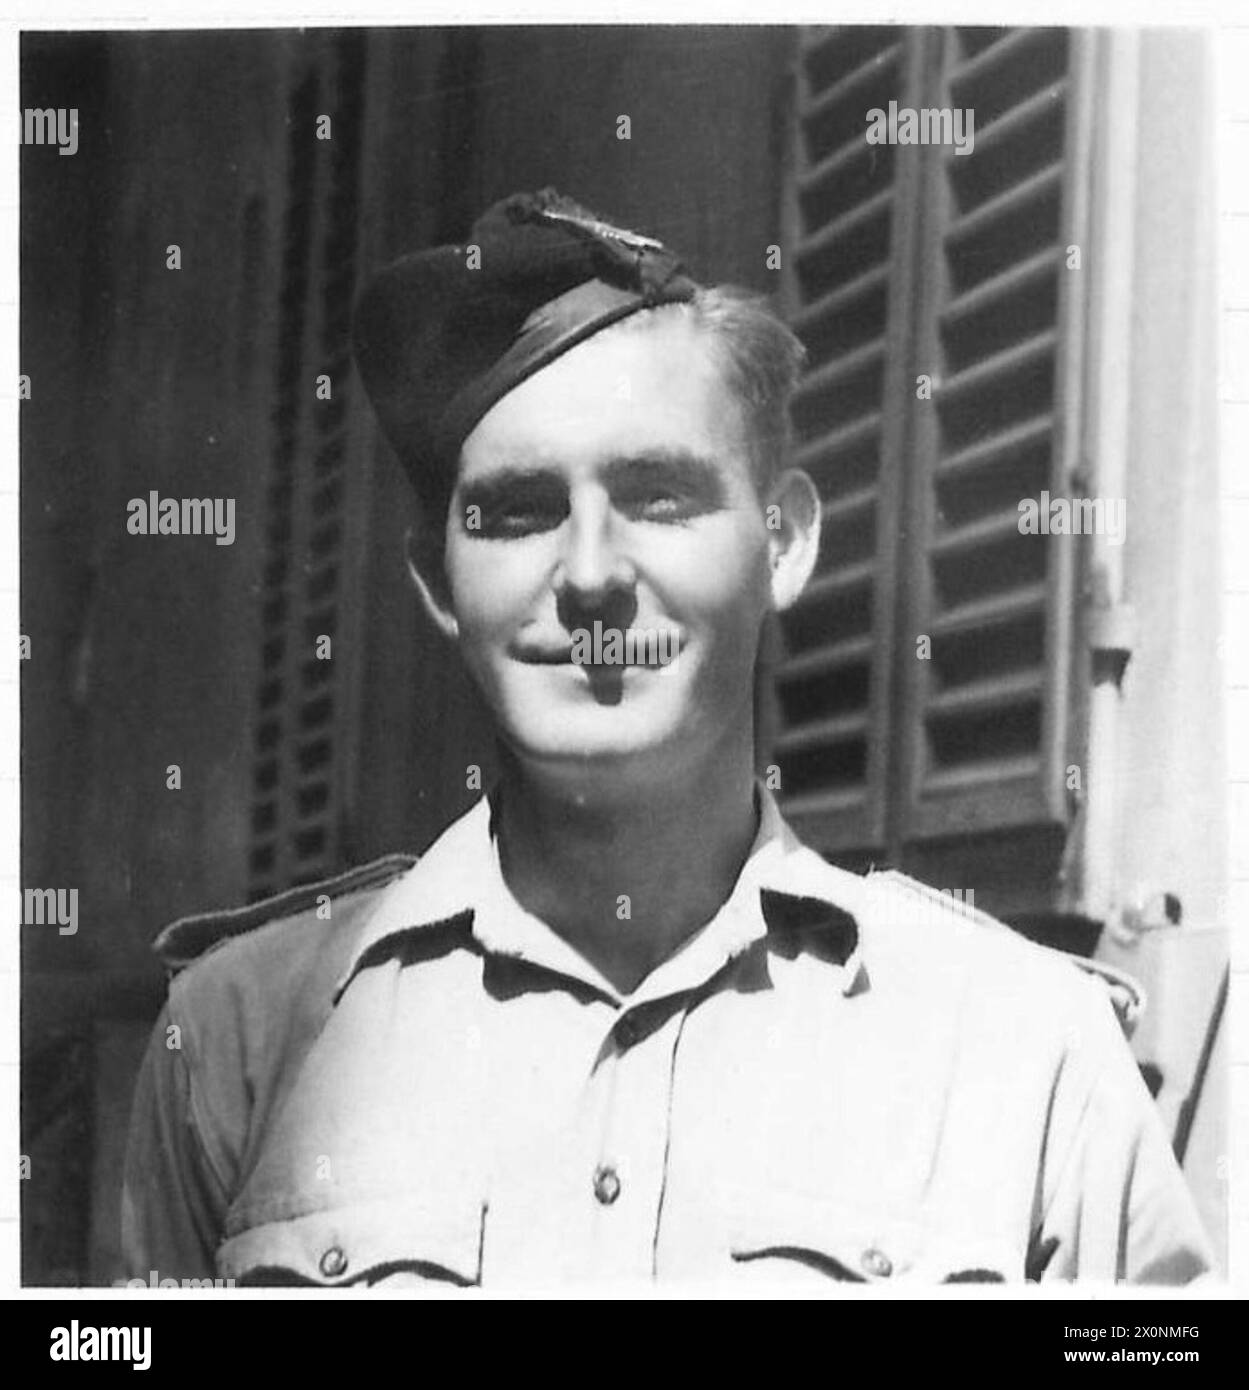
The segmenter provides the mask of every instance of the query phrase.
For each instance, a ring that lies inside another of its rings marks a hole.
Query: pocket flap
[[[736,1213],[730,1230],[731,1257],[738,1262],[772,1259],[793,1261],[834,1279],[861,1283],[922,1282],[1003,1282],[1016,1276],[1011,1273],[1015,1263],[1007,1243],[995,1237],[977,1238],[937,1232],[906,1216],[865,1212],[863,1208],[790,1192],[745,1193],[735,1200]]]
[[[417,1283],[433,1280],[466,1286],[479,1283],[483,1211],[481,1202],[435,1205],[423,1199],[381,1199],[333,1207],[285,1220],[267,1222],[247,1229],[225,1241],[216,1253],[219,1273],[241,1285],[313,1285],[330,1287],[377,1283],[387,1280]]]

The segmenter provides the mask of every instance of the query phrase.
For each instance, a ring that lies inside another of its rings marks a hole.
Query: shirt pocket
[[[730,1224],[730,1253],[734,1264],[762,1279],[793,1281],[802,1277],[866,1284],[925,1284],[1016,1281],[1022,1279],[1022,1267],[1008,1241],[990,1235],[982,1238],[937,1230],[921,1221],[896,1214],[867,1212],[861,1207],[791,1192],[768,1191],[737,1195]]]
[[[479,1200],[437,1204],[415,1199],[379,1199],[320,1210],[288,1219],[270,1221],[247,1228],[223,1242],[217,1252],[218,1273],[242,1286],[310,1286],[335,1287],[388,1284],[473,1286],[480,1282],[484,1206]]]

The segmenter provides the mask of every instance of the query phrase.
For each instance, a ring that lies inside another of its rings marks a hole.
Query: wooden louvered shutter
[[[364,48],[360,35],[327,35],[311,61],[295,59],[288,106],[287,186],[280,273],[277,354],[262,584],[262,662],[255,737],[249,889],[252,900],[337,870],[344,859],[344,807],[356,666],[351,643],[359,624],[345,620],[357,598],[364,497],[348,463],[360,453],[361,413],[350,398],[349,323],[356,278],[358,189],[364,82]],[[318,116],[330,115],[332,139],[316,139]],[[316,382],[323,373],[331,379],[331,399],[317,399]],[[331,638],[331,660],[317,659],[319,637]]]
[[[817,479],[827,512],[820,568],[807,596],[783,621],[784,651],[774,670],[779,732],[773,743],[787,813],[819,849],[847,863],[873,858],[914,866],[916,846],[961,834],[1058,824],[1067,816],[1063,777],[1068,755],[1076,546],[1018,532],[1020,499],[1076,492],[1084,289],[1080,273],[1066,266],[1067,247],[1084,244],[1088,177],[1090,40],[1063,30],[838,28],[803,32],[797,58],[792,166],[787,181],[786,308],[811,357],[793,412],[799,461]],[[975,111],[974,152],[959,156],[951,145],[867,144],[867,112],[899,108],[969,108]],[[932,378],[931,400],[916,391],[920,374]],[[919,657],[923,636],[931,639],[931,658]]]
[[[904,607],[899,623],[913,650],[901,653],[899,835],[902,841],[1064,820],[1076,541],[1019,533],[1020,499],[1072,494],[1076,476],[1084,289],[1081,270],[1067,268],[1067,247],[1083,246],[1089,121],[1086,40],[1066,29],[947,29],[931,33],[927,105],[975,110],[973,153],[933,147],[925,161],[921,271],[915,330],[915,371],[934,377],[932,401],[912,400],[908,503],[898,544]],[[931,660],[917,660],[913,648],[918,634],[931,637]]]
[[[866,144],[865,111],[904,94],[918,94],[919,46],[900,28],[863,28],[819,31],[803,36],[796,72],[796,128],[786,217],[789,252],[784,297],[793,325],[808,349],[808,369],[793,405],[797,463],[815,478],[824,503],[825,519],[818,570],[799,603],[782,618],[783,651],[774,669],[775,709],[780,731],[773,742],[786,812],[808,839],[827,850],[879,852],[885,844],[892,650],[896,620],[896,517],[899,507],[905,416],[889,404],[905,391],[900,347],[908,333],[919,170],[910,150]]]

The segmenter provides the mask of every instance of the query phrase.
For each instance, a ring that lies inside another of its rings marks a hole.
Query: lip
[[[685,649],[684,633],[678,628],[665,626],[650,627],[636,622],[623,631],[641,636],[654,633],[664,641],[656,647],[657,652],[668,651],[674,655],[668,659],[646,660],[642,650],[643,659],[607,661],[574,661],[574,654],[577,650],[577,641],[562,634],[552,634],[545,640],[534,638],[518,641],[511,649],[511,658],[522,664],[540,666],[582,666],[595,671],[604,671],[613,668],[642,669],[663,668]],[[614,632],[623,630],[609,629]]]
[[[562,646],[542,647],[527,647],[517,650],[514,654],[514,658],[523,664],[544,665],[557,665],[572,664],[572,647],[570,643]]]
[[[660,669],[672,663],[659,660],[649,661],[645,660],[593,661],[574,662],[572,646],[558,648],[542,649],[529,648],[516,651],[512,657],[520,664],[538,666],[573,666],[595,671],[605,671],[613,669]]]

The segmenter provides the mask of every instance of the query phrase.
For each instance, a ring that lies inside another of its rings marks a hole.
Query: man
[[[134,1270],[262,1283],[371,1284],[390,1280],[549,1287],[606,1279],[939,1281],[1051,1279],[1186,1281],[1208,1269],[1209,1255],[1188,1194],[1102,987],[1062,957],[954,910],[934,913],[922,890],[895,876],[846,874],[799,844],[754,774],[754,666],[764,620],[797,600],[817,558],[820,504],[811,480],[784,465],[786,407],[802,354],[790,332],[748,296],[698,287],[660,243],[607,225],[549,190],[493,207],[464,244],[406,257],[379,276],[359,308],[356,354],[373,403],[434,524],[415,577],[430,615],[459,649],[497,720],[503,770],[496,787],[413,864],[398,858],[230,915],[175,924],[157,945],[176,975],[139,1084],[125,1198],[126,1248]]]

